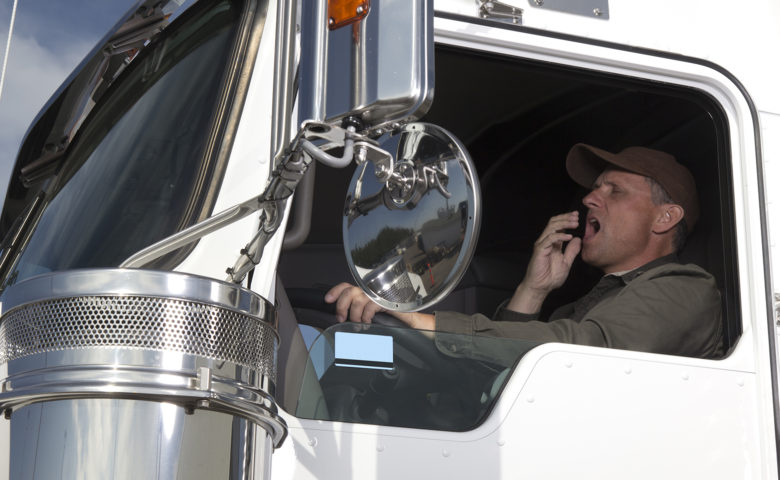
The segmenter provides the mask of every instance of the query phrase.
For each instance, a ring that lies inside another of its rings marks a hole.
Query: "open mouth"
[[[597,234],[600,230],[601,226],[599,221],[594,217],[590,217],[586,220],[585,231],[583,237],[583,241],[588,240]]]

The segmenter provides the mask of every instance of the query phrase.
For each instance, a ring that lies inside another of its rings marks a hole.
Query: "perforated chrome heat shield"
[[[262,451],[267,442],[266,455],[283,441],[287,430],[274,401],[277,338],[275,309],[265,299],[234,284],[179,273],[121,269],[96,269],[58,272],[35,277],[8,288],[1,297],[3,313],[0,323],[0,408],[11,421],[11,472],[44,471],[55,477],[81,478],[95,472],[128,475],[132,478],[149,478],[192,467],[187,458],[199,458],[215,470],[197,474],[224,476],[221,472],[235,470],[236,452]],[[50,464],[44,459],[57,457],[80,459],[72,464]],[[35,455],[25,455],[23,445],[43,445]],[[127,462],[122,452],[138,452],[135,462]],[[78,436],[80,442],[67,441]]]
[[[164,352],[175,352],[229,362],[250,368],[274,380],[276,375],[274,357],[276,338],[273,327],[248,314],[195,301],[137,295],[81,296],[40,301],[22,305],[7,313],[0,324],[0,365],[28,355],[64,350],[102,347],[142,349]]]

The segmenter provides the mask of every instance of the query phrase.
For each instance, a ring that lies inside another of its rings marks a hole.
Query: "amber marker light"
[[[328,0],[328,24],[330,30],[334,30],[344,26],[352,24],[361,20],[368,14],[370,7],[370,0]]]

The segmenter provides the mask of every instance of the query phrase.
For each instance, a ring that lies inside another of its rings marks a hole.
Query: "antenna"
[[[13,32],[13,28],[15,21],[15,17],[17,6],[18,0],[14,0],[13,4],[7,41],[4,55],[3,60],[2,69],[0,72],[0,99],[2,98],[2,94],[6,70],[7,66],[7,62],[10,49],[11,40]]]

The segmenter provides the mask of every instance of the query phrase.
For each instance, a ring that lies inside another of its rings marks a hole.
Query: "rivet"
[[[543,0],[534,0],[534,3],[538,6],[542,6],[544,4]]]
[[[358,14],[362,14],[364,10],[363,6],[361,5],[356,8],[356,13]]]
[[[497,445],[499,446],[503,446],[505,445],[505,441],[504,439],[501,439],[497,440]]]
[[[628,375],[632,373],[632,371],[631,367],[626,367],[624,371],[626,375],[627,374]]]
[[[450,456],[450,452],[448,450],[444,449],[443,448],[442,453],[443,457],[447,458],[448,457]]]
[[[316,447],[318,443],[318,441],[317,437],[312,437],[308,442],[309,446],[314,447]]]
[[[744,386],[744,380],[741,378],[737,380],[737,385],[741,387]]]
[[[384,446],[380,444],[378,445],[377,445],[376,449],[379,453],[380,452],[384,451]]]
[[[566,360],[565,364],[564,364],[566,368],[572,368],[573,364],[573,362],[569,360],[567,362]]]
[[[535,399],[534,396],[530,395],[527,398],[527,402],[530,403],[534,403]]]
[[[687,373],[683,373],[682,375],[682,379],[685,381],[689,380],[689,375]]]
[[[601,16],[602,14],[601,10],[598,8],[594,8],[593,12],[595,16]]]

